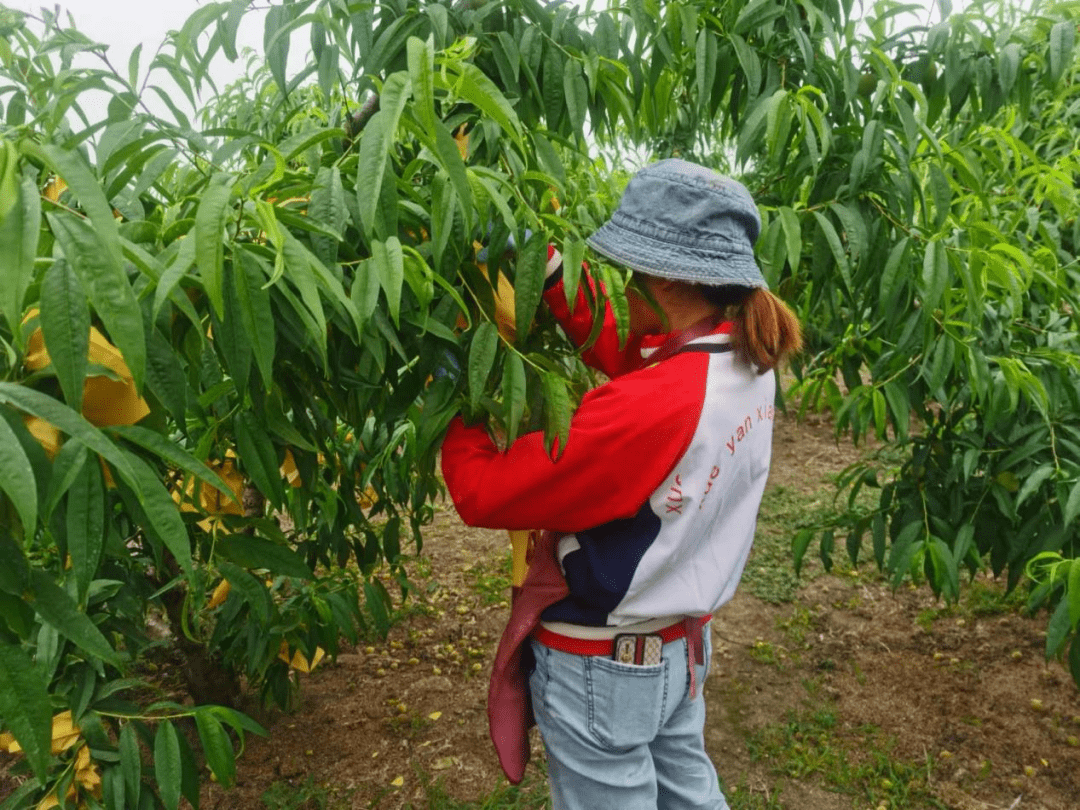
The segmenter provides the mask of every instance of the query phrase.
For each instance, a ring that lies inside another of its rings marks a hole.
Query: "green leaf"
[[[270,292],[263,287],[266,278],[257,261],[246,251],[237,251],[238,262],[233,275],[242,324],[250,342],[256,363],[265,389],[270,390],[273,382],[273,365],[276,352],[276,325],[271,305]]]
[[[473,335],[469,350],[467,375],[470,405],[473,409],[477,408],[486,386],[486,382],[495,359],[499,341],[498,328],[490,321],[480,323]]]
[[[205,708],[200,708],[195,711],[196,726],[207,763],[219,783],[225,787],[229,787],[235,782],[236,772],[235,757],[231,741],[225,731],[222,724],[212,712]]]
[[[126,797],[131,801],[129,806],[138,807],[142,783],[142,765],[140,748],[133,723],[129,721],[122,726],[119,738],[119,751],[121,767],[124,779]]]
[[[267,570],[273,574],[312,580],[314,573],[298,553],[287,547],[258,536],[241,534],[219,538],[216,548],[218,554],[244,568],[251,570]]]
[[[585,253],[585,242],[579,238],[569,236],[564,243],[562,253],[562,277],[566,301],[572,312],[575,307]]]
[[[37,530],[38,496],[35,474],[29,458],[15,433],[5,419],[0,418],[0,489],[7,494],[18,513],[23,526],[23,532],[26,537],[33,537]]]
[[[19,545],[8,533],[0,533],[0,592],[14,595],[20,597],[29,585],[30,571],[28,563]]]
[[[0,316],[7,322],[9,331],[15,335],[17,343],[21,346],[22,338],[18,325],[22,322],[23,305],[26,292],[34,277],[34,260],[36,256],[40,231],[40,197],[32,181],[28,177],[19,183],[14,172],[14,147],[6,144],[5,149],[10,150],[9,164],[12,172],[3,178],[0,188],[0,200],[11,197],[10,208],[0,216]]]
[[[121,658],[90,618],[82,612],[67,591],[57,585],[45,571],[34,571],[32,575],[33,598],[31,605],[43,621],[93,657],[119,668],[122,664]]]
[[[465,62],[460,65],[461,74],[454,87],[457,94],[474,105],[494,121],[510,136],[521,151],[526,153],[520,121],[513,107],[500,90],[480,69],[471,63]],[[561,86],[561,71],[557,78]]]
[[[563,89],[567,113],[573,134],[583,135],[586,115],[588,107],[588,89],[582,71],[581,63],[575,59],[567,59],[564,70]]]
[[[889,303],[902,276],[901,270],[906,253],[910,238],[905,236],[891,249],[880,278],[879,299],[880,306],[884,309]]]
[[[234,419],[234,429],[238,454],[245,471],[250,475],[253,482],[272,504],[279,508],[283,504],[284,495],[281,481],[280,466],[275,448],[266,431],[252,412],[241,412]]]
[[[193,574],[190,540],[187,529],[172,498],[162,482],[160,475],[138,456],[121,450],[129,468],[134,472],[124,479],[138,495],[140,507],[148,522],[143,528],[154,535],[165,545],[189,579]]]
[[[786,242],[788,262],[790,264],[793,276],[797,274],[802,252],[802,240],[801,227],[798,216],[794,210],[786,205],[779,208],[779,217]]]
[[[46,272],[41,287],[40,319],[43,338],[66,401],[75,410],[82,411],[83,386],[88,364],[87,356],[91,323],[87,299],[72,268],[66,260],[60,259],[52,263]]]
[[[1064,508],[1062,528],[1067,529],[1080,513],[1080,480],[1078,480],[1073,487]]]
[[[1052,464],[1044,464],[1025,477],[1015,501],[1015,507],[1018,511],[1020,507],[1033,493],[1035,493],[1043,483],[1055,473],[1055,466]]]
[[[541,377],[544,400],[543,408],[545,420],[545,448],[549,454],[559,458],[565,450],[569,435],[570,424],[573,413],[571,401],[566,381],[554,372],[544,372]]]
[[[434,51],[428,43],[416,37],[410,37],[407,42],[407,58],[413,95],[415,102],[414,109],[421,123],[427,131],[433,131],[439,124],[436,117],[434,95]]]
[[[1008,97],[1012,90],[1018,74],[1021,57],[1021,44],[1013,42],[1005,46],[998,54],[998,75],[1003,95]]]
[[[89,298],[97,315],[103,323],[111,341],[118,347],[137,387],[141,389],[146,368],[146,347],[141,309],[122,263],[111,259],[96,227],[80,217],[64,212],[46,214],[51,229]]]
[[[235,501],[235,494],[218,474],[174,441],[170,440],[161,434],[147,428],[136,425],[109,427],[109,432],[153,453],[171,465],[202,480],[215,488],[229,499]]]
[[[949,270],[947,252],[945,245],[937,240],[928,244],[925,251],[921,278],[922,306],[930,312],[938,306],[949,281]]]
[[[399,239],[394,235],[383,241],[375,240],[371,243],[372,259],[379,278],[380,285],[386,296],[390,316],[395,326],[399,326],[401,295],[404,278],[404,261],[402,249]]]
[[[51,760],[51,730],[52,710],[44,675],[20,647],[0,642],[0,716],[25,753],[32,770],[40,782],[44,785]]]
[[[502,392],[505,417],[506,437],[507,447],[511,446],[516,440],[524,412],[526,401],[526,381],[524,365],[520,355],[515,352],[508,352],[506,358],[503,369]]]
[[[347,222],[347,212],[340,170],[336,165],[332,167],[320,167],[317,173],[310,197],[308,212],[309,217],[336,232],[336,237],[319,234],[311,234],[312,251],[326,266],[331,267],[337,264],[339,244]]]
[[[78,151],[51,144],[40,145],[29,143],[23,147],[28,154],[33,155],[49,165],[64,180],[79,202],[89,219],[88,227],[96,234],[106,254],[100,260],[111,264],[116,271],[122,269],[123,255],[117,221],[113,214],[113,207],[106,197],[99,182]],[[69,259],[74,263],[74,258],[69,255]]]
[[[178,733],[170,720],[164,720],[159,723],[154,742],[154,770],[161,800],[166,810],[178,810],[180,800],[183,771]]]
[[[390,614],[391,602],[390,597],[382,583],[376,579],[369,579],[364,582],[365,603],[372,616],[376,631],[381,637],[385,638],[390,628]]]
[[[1048,622],[1046,632],[1046,643],[1045,652],[1047,659],[1053,658],[1061,654],[1071,628],[1070,619],[1070,608],[1068,599],[1062,598],[1058,603]]]
[[[536,232],[528,240],[520,251],[517,263],[514,288],[515,296],[515,311],[516,343],[524,344],[531,329],[543,293],[548,243],[546,236],[543,232]]]
[[[1066,589],[1063,599],[1068,601],[1069,620],[1070,626],[1075,633],[1080,622],[1080,558],[1075,558],[1070,561]]]
[[[71,569],[75,579],[79,604],[84,605],[90,584],[95,578],[104,550],[106,530],[105,521],[105,486],[98,463],[83,464],[68,493],[66,523],[68,552],[71,558]]]
[[[813,530],[804,528],[797,532],[792,539],[792,552],[796,576],[800,575],[801,569],[806,552],[814,535]]]
[[[1056,85],[1071,62],[1075,41],[1075,23],[1070,20],[1063,20],[1058,22],[1051,28],[1049,40],[1049,80],[1052,85]]]
[[[290,7],[286,5],[272,5],[268,10],[264,26],[264,52],[267,65],[275,82],[283,96],[288,96],[288,85],[286,73],[290,43],[290,36],[288,30],[279,35],[279,31],[286,29],[291,21]]]
[[[249,606],[256,619],[264,625],[269,621],[273,611],[273,605],[270,593],[264,582],[249,573],[239,566],[226,562],[221,562],[218,569],[231,586],[230,595],[234,594]],[[253,549],[242,549],[241,553],[254,558]],[[295,561],[290,561],[289,565],[295,565]],[[276,553],[278,546],[271,552]]]
[[[847,289],[851,291],[852,283],[850,269],[846,252],[832,223],[825,215],[818,211],[814,211],[814,216],[838,267],[841,276]]]
[[[624,277],[621,271],[606,265],[600,265],[599,269],[607,300],[610,306],[616,325],[620,348],[624,346],[629,335],[630,319],[629,303],[626,293]]]
[[[203,192],[195,218],[195,259],[208,299],[219,317],[223,317],[225,312],[223,283],[225,224],[234,181],[230,174],[217,173]]]
[[[544,47],[544,54],[542,66],[542,90],[547,129],[554,132],[558,131],[564,109],[563,84],[563,57],[559,48],[553,43],[547,43]]]

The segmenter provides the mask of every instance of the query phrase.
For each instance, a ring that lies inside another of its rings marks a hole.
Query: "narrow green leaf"
[[[347,212],[340,170],[336,165],[332,167],[320,167],[312,189],[308,211],[308,216],[336,232],[336,237],[313,233],[311,237],[312,251],[326,266],[331,267],[337,264],[339,244],[347,222]]]
[[[1064,509],[1063,522],[1062,527],[1067,529],[1080,513],[1080,480],[1078,480],[1072,489],[1070,493]]]
[[[1075,23],[1070,20],[1063,20],[1056,23],[1051,29],[1049,40],[1049,80],[1052,85],[1057,84],[1066,69],[1071,63],[1075,40]]]
[[[570,424],[573,411],[570,397],[566,382],[558,375],[551,372],[544,372],[541,379],[544,396],[545,436],[545,448],[549,454],[559,458],[565,450],[569,435]]]
[[[516,342],[521,345],[525,342],[531,329],[536,312],[542,297],[545,280],[548,240],[544,232],[535,232],[520,250],[517,262],[514,288],[515,294],[515,312]]]
[[[404,279],[404,261],[401,244],[397,236],[392,236],[384,241],[374,240],[371,245],[372,256],[381,286],[386,296],[390,316],[395,326],[399,326],[401,296]]]
[[[948,258],[945,245],[937,241],[928,243],[925,251],[921,278],[922,306],[931,311],[938,306],[949,282],[949,275]]]
[[[388,114],[383,110],[379,110],[366,124],[361,136],[355,185],[361,221],[365,234],[370,235],[374,233],[376,212],[378,205],[387,160],[393,132],[390,128]]]
[[[88,365],[87,356],[91,323],[88,302],[75,273],[67,261],[59,258],[46,271],[41,287],[40,320],[44,340],[66,401],[75,410],[82,411],[83,385]]]
[[[1071,629],[1069,600],[1063,597],[1057,604],[1047,624],[1045,654],[1048,660],[1061,654]]]
[[[629,303],[626,293],[624,277],[622,272],[607,265],[601,265],[599,269],[607,300],[615,320],[620,348],[624,346],[629,335],[630,319]]]
[[[23,526],[23,532],[26,537],[33,537],[37,530],[38,496],[36,480],[32,464],[17,436],[5,419],[0,418],[0,490],[7,494],[18,513]]]
[[[251,344],[256,364],[263,381],[264,388],[269,390],[273,380],[273,365],[276,352],[276,326],[268,290],[264,289],[266,278],[257,261],[246,251],[237,251],[238,262],[233,276],[242,324]]]
[[[490,321],[480,323],[473,335],[469,351],[467,372],[470,403],[473,409],[477,408],[486,386],[486,382],[494,362],[498,346],[499,338],[497,327]]]
[[[52,757],[50,751],[52,710],[44,675],[20,647],[0,642],[0,716],[25,753],[32,770],[39,781],[44,784]]]
[[[562,255],[562,277],[566,301],[572,312],[576,304],[577,294],[580,282],[585,252],[585,242],[578,237],[568,237],[563,246]]]
[[[214,176],[204,191],[195,216],[195,260],[208,298],[218,316],[224,317],[224,302],[223,281],[225,225],[229,202],[233,187],[233,177],[220,172]]]
[[[584,129],[586,114],[588,107],[588,90],[580,62],[576,59],[567,59],[564,70],[563,88],[567,113],[572,133],[576,135],[584,135]]]
[[[882,308],[887,307],[896,288],[898,282],[902,275],[901,270],[906,253],[910,238],[905,236],[891,250],[880,278],[879,299]]]
[[[520,428],[526,402],[526,379],[524,365],[520,355],[515,352],[507,352],[503,370],[502,391],[505,419],[507,447],[511,446],[516,439]]]
[[[311,569],[297,552],[287,547],[255,535],[238,534],[220,538],[216,548],[218,554],[244,568],[251,570],[265,570],[275,575],[287,576],[305,579],[313,579],[314,575]]]
[[[71,560],[71,569],[75,578],[79,605],[85,605],[89,585],[94,579],[101,561],[105,543],[105,489],[100,467],[97,463],[83,464],[68,493],[66,521],[68,550]]]
[[[119,668],[122,664],[120,656],[89,617],[81,611],[67,591],[57,585],[45,571],[34,571],[32,575],[33,607],[42,620],[91,656]]]
[[[385,638],[390,628],[389,612],[391,607],[391,600],[385,588],[378,579],[369,579],[364,582],[365,603],[372,616],[376,631],[381,637]]]
[[[525,151],[521,122],[513,107],[496,84],[489,79],[481,70],[470,62],[464,62],[460,64],[461,74],[454,88],[458,95],[473,104],[493,120],[512,138],[520,150]],[[562,68],[555,79],[558,83],[557,92],[561,90]]]
[[[542,74],[541,80],[544,108],[548,130],[558,132],[564,110],[563,83],[563,56],[559,47],[552,43],[545,43],[543,51]]]
[[[75,272],[83,289],[88,295],[96,313],[103,323],[111,340],[120,350],[137,387],[141,388],[145,374],[146,360],[146,347],[141,309],[122,262],[111,258],[96,226],[68,212],[47,213],[48,224]]]
[[[21,548],[14,538],[7,533],[0,533],[0,592],[15,595],[21,599],[24,592],[28,588],[30,580],[30,568]]]
[[[108,257],[101,257],[118,270],[122,268],[123,254],[120,242],[118,224],[113,214],[113,207],[109,202],[99,182],[83,159],[79,151],[52,144],[27,144],[22,148],[51,166],[67,184],[88,216],[89,223]],[[68,257],[74,264],[74,257]]]
[[[437,125],[434,95],[434,51],[428,43],[416,37],[410,37],[407,42],[407,58],[413,95],[415,102],[414,109],[426,131],[433,131]]]
[[[268,10],[264,26],[264,52],[267,65],[270,69],[271,74],[282,95],[287,97],[288,91],[288,84],[286,76],[286,71],[290,46],[290,32],[278,33],[289,26],[291,19],[291,9],[289,5],[272,5]]]
[[[792,539],[792,551],[796,576],[800,575],[801,569],[806,552],[815,533],[810,529],[804,528],[797,532]]]
[[[174,501],[162,482],[161,476],[142,459],[131,453],[120,451],[132,473],[131,477],[125,477],[125,483],[133,484],[132,489],[138,494],[140,506],[148,522],[143,528],[158,538],[172,554],[186,576],[191,577],[193,573],[190,537]]]
[[[219,563],[219,570],[230,586],[230,597],[235,595],[248,605],[257,620],[265,625],[269,621],[273,611],[273,605],[270,593],[264,582],[239,566],[225,561],[222,554]],[[250,543],[240,542],[239,553],[247,559],[254,559],[258,549],[251,548]],[[276,555],[281,547],[275,545],[270,555]],[[286,565],[294,569],[296,561],[290,559]],[[260,566],[264,566],[268,563],[260,561]],[[237,550],[230,546],[228,550],[232,551]]]
[[[1053,464],[1044,464],[1025,477],[1015,501],[1015,507],[1018,511],[1021,506],[1032,494],[1036,492],[1043,483],[1055,473],[1055,468]]]
[[[1068,601],[1069,622],[1073,632],[1077,631],[1080,620],[1080,558],[1075,558],[1070,561],[1066,589],[1063,599]]]
[[[183,771],[178,733],[170,720],[164,720],[159,723],[154,742],[154,770],[160,798],[166,810],[178,810],[180,801]]]
[[[793,275],[797,274],[802,252],[802,240],[801,227],[798,216],[794,210],[787,206],[782,206],[779,210],[779,217],[787,246],[787,257]]]
[[[206,708],[196,709],[195,718],[199,737],[207,763],[219,783],[225,787],[229,787],[235,782],[236,772],[235,757],[231,741],[217,717]]]
[[[821,233],[825,239],[836,263],[846,287],[850,291],[852,286],[850,268],[846,252],[836,231],[831,221],[821,212],[815,211],[814,216],[818,224]]]
[[[0,216],[0,315],[6,322],[18,345],[22,346],[22,336],[18,326],[22,323],[23,305],[26,292],[34,277],[34,260],[36,256],[40,231],[40,196],[29,177],[19,182],[15,173],[14,146],[8,145],[11,155],[9,162],[11,169],[10,179],[3,180],[5,187],[0,187],[0,199],[10,197],[11,201],[7,211]]]
[[[115,426],[107,429],[112,433],[128,441],[153,453],[174,467],[198,478],[215,488],[230,500],[236,500],[233,492],[218,474],[177,443],[172,441],[156,431],[136,425],[130,426]]]
[[[140,806],[139,799],[141,793],[142,777],[142,765],[140,748],[133,723],[129,721],[122,726],[119,739],[119,749],[121,768],[123,775],[126,795],[131,801],[131,806],[136,807]]]
[[[237,449],[241,463],[255,484],[272,504],[280,508],[283,502],[283,491],[279,463],[276,450],[265,429],[252,412],[241,412],[234,419],[234,429]]]

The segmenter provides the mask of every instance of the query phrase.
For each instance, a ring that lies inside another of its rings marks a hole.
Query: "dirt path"
[[[1080,695],[1061,666],[1042,661],[1044,617],[1025,619],[994,583],[975,583],[959,607],[947,608],[924,588],[891,590],[870,567],[826,575],[818,567],[792,588],[790,563],[774,563],[785,555],[790,519],[767,519],[771,504],[785,504],[797,516],[829,502],[832,491],[827,479],[847,465],[855,451],[835,443],[829,426],[818,419],[798,427],[781,418],[777,425],[774,465],[758,540],[762,549],[747,571],[758,585],[744,588],[714,621],[716,655],[705,692],[709,711],[706,740],[734,809],[954,808],[958,810],[1076,810],[1080,805]],[[423,557],[410,570],[427,597],[406,607],[387,642],[351,650],[303,681],[295,713],[263,718],[273,733],[268,740],[252,739],[239,764],[239,785],[232,791],[208,790],[204,808],[355,808],[450,807],[506,787],[487,736],[484,705],[490,661],[506,614],[508,555],[504,533],[464,528],[449,509],[429,528]],[[543,800],[542,748],[534,736],[534,763],[522,794],[508,793],[505,806],[538,806]],[[770,575],[791,589],[792,601],[770,599]]]

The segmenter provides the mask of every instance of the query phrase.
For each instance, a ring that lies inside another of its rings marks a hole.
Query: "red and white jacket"
[[[733,596],[750,550],[770,462],[774,413],[775,375],[759,375],[732,352],[732,323],[722,323],[708,335],[690,341],[676,355],[650,366],[645,359],[665,337],[632,337],[620,351],[613,315],[608,308],[599,340],[582,354],[585,361],[612,379],[586,394],[573,417],[564,453],[554,462],[544,448],[541,432],[523,435],[504,453],[497,449],[481,426],[466,427],[459,418],[452,423],[442,446],[442,467],[447,487],[462,519],[469,525],[508,529],[544,528],[561,534],[557,554],[571,594],[542,613],[545,625],[573,635],[610,633],[604,629],[644,624],[660,626],[683,617],[708,615]],[[571,339],[581,345],[591,332],[592,316],[582,290],[571,313],[560,279],[544,293],[546,302]]]

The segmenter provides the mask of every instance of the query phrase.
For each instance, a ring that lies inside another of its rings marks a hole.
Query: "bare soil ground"
[[[790,602],[768,598],[768,564],[751,562],[747,577],[758,576],[758,586],[745,588],[714,620],[715,656],[705,692],[708,703],[707,743],[734,809],[954,808],[958,810],[1075,810],[1080,807],[1080,695],[1061,665],[1043,660],[1045,617],[1025,618],[992,582],[977,582],[958,607],[945,606],[924,587],[891,589],[870,566],[825,575],[820,565],[792,589]],[[409,570],[426,597],[405,606],[387,641],[355,648],[303,679],[295,712],[261,717],[271,731],[270,739],[251,738],[239,765],[239,786],[228,792],[211,786],[203,803],[208,808],[354,808],[455,807],[487,797],[487,806],[537,806],[544,803],[543,752],[537,736],[525,794],[508,793],[487,735],[484,704],[490,663],[506,615],[508,555],[505,533],[465,528],[447,508],[429,529],[422,557]],[[837,445],[827,421],[778,419],[773,470],[760,532],[790,536],[790,522],[767,520],[771,502],[785,502],[797,511],[812,509],[833,497],[829,479],[856,455],[850,445]],[[791,573],[772,571],[781,581]]]

